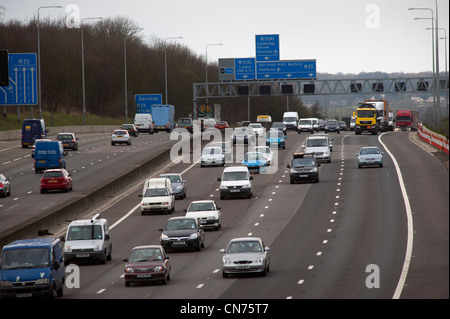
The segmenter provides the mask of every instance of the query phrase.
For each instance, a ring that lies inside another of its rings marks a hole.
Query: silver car
[[[213,146],[215,147],[205,147],[202,152],[201,157],[201,167],[212,165],[217,165],[224,166],[225,164],[225,156],[220,147],[219,147]]]
[[[112,135],[111,140],[111,145],[115,145],[117,143],[126,143],[127,145],[131,145],[131,138],[127,130],[121,129],[119,130],[115,130]]]
[[[360,168],[363,166],[371,166],[375,165],[376,166],[383,167],[383,156],[384,152],[381,152],[379,148],[375,146],[372,146],[368,147],[362,147],[359,152],[360,153],[355,153],[358,158],[358,167]]]
[[[12,195],[11,194],[11,188],[9,179],[7,178],[2,174],[0,174],[0,197],[4,197]]]
[[[220,252],[224,253],[223,258],[223,263],[222,272],[223,278],[227,278],[229,274],[250,273],[261,273],[264,277],[270,270],[270,263],[269,248],[265,246],[261,238],[251,237],[244,237],[242,238],[238,238],[232,239],[228,245],[227,249],[221,249]]]

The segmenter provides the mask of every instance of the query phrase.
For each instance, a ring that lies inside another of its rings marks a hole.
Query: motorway
[[[355,136],[353,132],[332,135],[334,142],[332,162],[320,165],[320,183],[290,184],[287,165],[293,151],[299,150],[307,135],[289,132],[286,150],[279,150],[279,165],[275,173],[254,175],[253,186],[253,198],[220,200],[218,179],[221,175],[223,167],[200,168],[199,163],[168,164],[162,171],[182,173],[187,183],[187,197],[176,201],[174,215],[140,215],[138,194],[142,191],[143,181],[133,183],[110,203],[101,207],[102,216],[109,220],[113,245],[112,260],[103,265],[80,265],[80,288],[65,289],[65,299],[152,299],[302,299],[331,298],[335,299],[394,298],[449,298],[449,198],[449,174],[442,163],[410,140],[410,132],[391,132],[378,136],[367,135]],[[31,159],[22,158],[30,151],[0,146],[0,171],[13,180],[12,197],[0,199],[0,226],[16,218],[41,210],[92,185],[97,176],[105,178],[126,167],[135,157],[146,156],[145,151],[155,151],[170,143],[168,133],[152,135],[140,135],[130,147],[110,147],[109,135],[85,136],[81,138],[79,152],[69,152],[68,169],[74,176],[74,192],[67,194],[38,194],[39,178],[32,169]],[[134,246],[159,243],[160,229],[171,216],[181,216],[192,200],[214,199],[222,209],[222,228],[218,231],[206,231],[205,249],[199,252],[173,252],[169,254],[172,265],[171,281],[165,286],[156,283],[125,286],[123,278],[124,259]],[[218,250],[226,247],[230,239],[244,236],[260,236],[270,248],[271,270],[267,277],[253,276],[233,276],[225,280],[220,272],[222,255]],[[401,171],[408,201],[404,199],[393,160],[385,148],[384,167],[358,169],[355,153],[363,146],[374,145],[384,148],[381,142],[392,153]],[[407,270],[406,282],[402,282],[408,245],[412,245],[411,257],[407,259]],[[411,207],[412,224],[408,224],[407,205]],[[62,235],[64,227],[51,231]]]

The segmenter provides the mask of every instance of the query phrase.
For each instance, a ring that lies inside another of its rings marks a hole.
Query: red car
[[[171,265],[163,247],[159,245],[147,245],[145,246],[138,246],[133,248],[128,259],[123,259],[126,263],[124,273],[125,284],[128,288],[132,282],[139,282],[160,281],[164,286],[170,279]]]
[[[45,193],[49,190],[63,190],[67,192],[72,190],[72,178],[70,174],[63,168],[59,169],[49,169],[45,170],[41,178],[40,186],[40,190],[41,194]]]
[[[229,128],[228,123],[225,121],[218,121],[215,126],[215,128],[220,129],[218,130],[223,130],[227,128]]]

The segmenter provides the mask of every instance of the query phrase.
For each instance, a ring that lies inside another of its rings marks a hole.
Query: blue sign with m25
[[[151,113],[151,109],[152,105],[161,105],[162,103],[162,94],[135,94],[136,113]]]
[[[0,105],[34,105],[38,104],[38,95],[37,90],[38,86],[37,82],[37,62],[36,53],[10,53],[8,58],[9,74],[9,86],[5,87],[0,87]]]
[[[292,61],[281,61],[261,62],[257,62],[257,80],[268,79],[311,79],[317,77],[316,72],[316,60],[294,60]]]

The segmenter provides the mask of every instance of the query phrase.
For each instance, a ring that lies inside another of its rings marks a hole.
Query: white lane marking
[[[203,287],[204,285],[205,284],[200,284],[195,288],[199,289]]]
[[[110,226],[110,230],[111,230],[119,224],[135,211],[140,205],[140,203],[136,205],[126,214],[112,225]]]
[[[101,290],[97,291],[97,294],[99,294],[103,293],[106,289],[99,289]]]
[[[407,242],[405,258],[402,270],[396,289],[392,298],[395,299],[399,299],[405,284],[409,268],[411,262],[414,232],[413,227],[413,218],[410,204],[404,183],[401,170],[393,154],[389,150],[385,144],[381,141],[381,137],[387,133],[382,133],[377,139],[384,148],[391,158],[394,164],[397,173],[399,184],[402,194],[405,206],[407,221]]]

